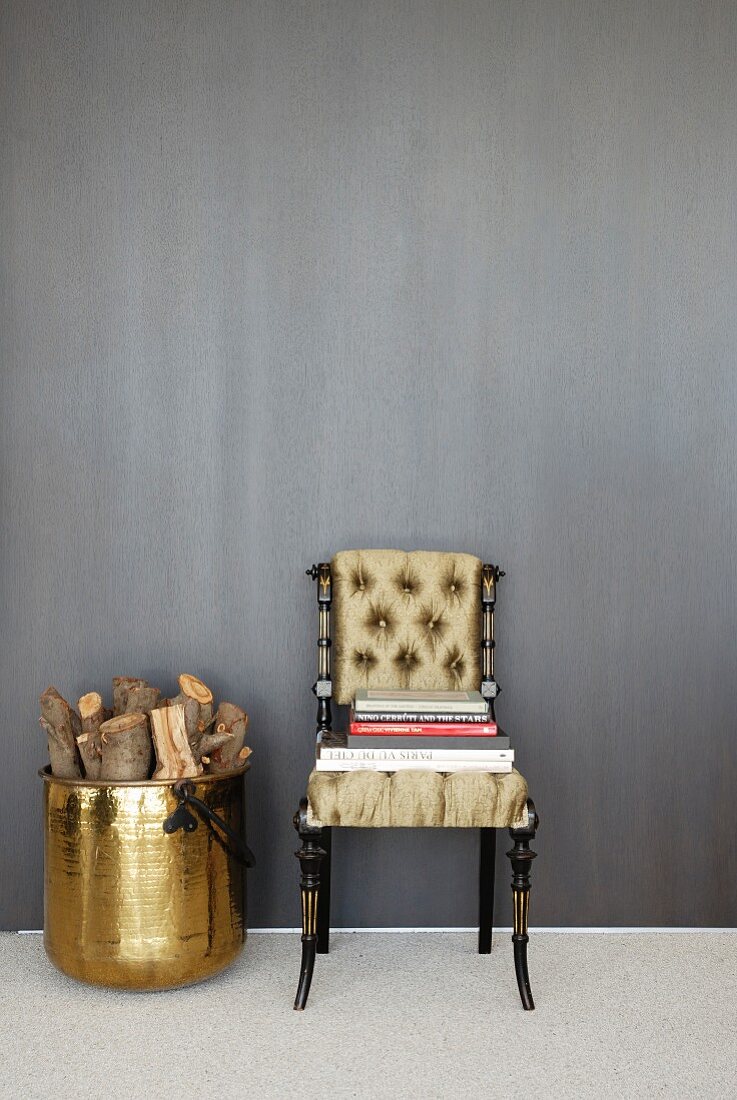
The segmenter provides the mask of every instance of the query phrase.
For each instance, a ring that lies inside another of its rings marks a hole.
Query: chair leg
[[[317,941],[317,920],[320,877],[320,865],[325,853],[320,844],[322,829],[307,825],[307,800],[303,799],[294,818],[294,824],[301,841],[301,847],[295,854],[300,863],[301,873],[300,881],[302,916],[302,950],[299,983],[294,1005],[295,1010],[303,1010],[306,1006],[313,974]]]
[[[530,850],[530,842],[535,836],[539,820],[532,800],[528,800],[528,826],[509,830],[514,846],[507,854],[510,859],[513,873],[512,882],[514,909],[514,931],[512,935],[516,976],[522,1004],[525,1010],[533,1010],[535,1006],[530,987],[527,959],[529,899],[530,887],[530,866],[537,854]]]
[[[495,873],[496,853],[496,828],[480,828],[479,896],[479,922],[478,951],[481,955],[490,953],[492,948],[492,936],[494,912]]]
[[[324,954],[329,953],[330,903],[332,831],[330,827],[323,827],[321,835],[321,845],[325,853],[320,868],[320,887],[317,905],[317,953]]]

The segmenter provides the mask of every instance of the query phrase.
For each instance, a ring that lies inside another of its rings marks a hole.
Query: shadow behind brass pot
[[[199,817],[195,831],[164,832],[163,823],[180,805],[171,782],[102,783],[57,779],[46,769],[39,772],[44,781],[45,882],[44,946],[50,959],[63,973],[92,984],[136,990],[157,990],[195,983],[220,971],[238,957],[245,939],[245,869],[222,834]],[[194,794],[241,836],[244,824],[244,766],[236,771],[193,779]]]

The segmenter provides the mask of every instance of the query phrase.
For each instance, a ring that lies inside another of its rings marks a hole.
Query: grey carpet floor
[[[303,1014],[291,1010],[300,953],[295,935],[253,935],[238,963],[227,972],[196,987],[169,993],[127,994],[85,987],[58,973],[46,960],[40,936],[0,935],[0,1097],[107,1098],[111,1100],[167,1100],[174,1097],[233,1098],[445,1098],[728,1097],[737,1097],[737,934],[539,934],[530,947],[530,966],[537,1011],[524,1014],[518,1002],[508,933],[498,936],[492,956],[478,957],[472,934],[362,934],[334,935],[329,956],[318,957],[310,1004]]]

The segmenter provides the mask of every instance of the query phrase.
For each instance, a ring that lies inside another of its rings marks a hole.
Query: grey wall
[[[735,410],[737,402],[737,5],[731,0],[667,2],[397,2],[11,2],[2,5],[2,786],[2,925],[38,928],[43,918],[37,694],[51,681],[72,698],[120,673],[143,673],[172,690],[178,670],[194,671],[251,712],[250,838],[260,863],[250,882],[252,926],[298,923],[292,815],[311,764],[314,594],[303,568],[342,547],[460,548],[500,562],[509,572],[500,590],[498,672],[505,691],[499,709],[543,817],[534,878],[533,923],[731,925],[737,918],[735,686]],[[335,923],[349,926],[474,924],[475,836],[394,832],[339,835],[336,844]]]

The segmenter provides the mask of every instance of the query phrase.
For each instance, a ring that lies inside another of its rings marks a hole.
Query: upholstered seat
[[[504,774],[465,771],[452,773],[421,771],[380,772],[363,770],[339,773],[313,770],[308,781],[308,823],[316,827],[336,826],[365,828],[404,827],[519,828],[527,826],[527,783],[517,770]]]
[[[423,551],[361,550],[341,552],[308,572],[318,583],[317,597],[319,613],[318,678],[313,690],[318,700],[318,745],[330,738],[332,723],[331,701],[349,706],[359,689],[478,690],[488,700],[492,718],[498,689],[494,677],[494,616],[496,585],[503,572],[471,555]],[[514,963],[523,1007],[533,1009],[527,965],[530,845],[539,822],[524,779],[517,770],[503,774],[466,770],[444,773],[420,770],[331,772],[314,769],[294,821],[300,837],[302,913],[302,960],[295,1008],[305,1008],[317,954],[329,949],[331,836],[333,827],[380,828],[396,827],[477,828],[480,836],[479,897],[479,953],[491,951],[494,902],[496,829],[509,828],[514,847],[508,853],[513,867]],[[334,617],[334,637],[330,629],[331,612]]]

